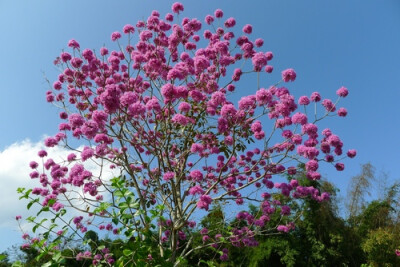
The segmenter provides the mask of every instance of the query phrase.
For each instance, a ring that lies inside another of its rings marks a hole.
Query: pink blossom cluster
[[[322,163],[332,164],[339,172],[345,168],[342,161],[343,141],[329,129],[319,131],[318,121],[336,110],[336,103],[324,98],[317,92],[296,99],[289,89],[278,85],[251,90],[236,103],[232,102],[232,95],[242,77],[264,70],[263,76],[274,71],[269,63],[273,58],[272,52],[260,50],[264,43],[261,38],[250,38],[254,28],[248,24],[243,26],[242,32],[234,33],[235,18],[223,19],[223,11],[219,10],[205,17],[205,23],[211,26],[201,32],[203,25],[201,21],[185,17],[179,22],[174,22],[176,16],[184,11],[183,4],[175,3],[172,7],[173,14],[167,14],[163,20],[156,10],[144,21],[138,21],[135,26],[128,24],[119,32],[111,33],[111,40],[120,44],[126,36],[138,35],[138,43],[121,46],[122,50],[112,50],[102,47],[98,55],[94,49],[82,49],[76,40],[69,41],[68,46],[72,51],[63,51],[54,63],[63,70],[46,95],[47,101],[66,107],[60,114],[59,132],[45,140],[45,146],[50,147],[65,144],[68,139],[74,138],[85,144],[82,149],[70,154],[65,162],[57,162],[49,157],[44,149],[37,154],[43,161],[41,169],[37,162],[30,162],[32,180],[37,178],[42,186],[33,189],[32,194],[43,197],[42,205],[49,205],[56,213],[65,208],[61,200],[69,188],[79,188],[99,203],[103,200],[101,192],[108,185],[104,180],[96,178],[85,166],[86,162],[100,160],[111,163],[109,167],[120,170],[129,188],[139,200],[140,207],[144,212],[163,201],[173,201],[163,212],[170,212],[171,220],[158,224],[162,229],[162,242],[172,242],[171,235],[177,235],[179,240],[187,239],[185,229],[191,226],[190,217],[196,209],[208,210],[215,200],[226,200],[237,205],[245,204],[247,189],[261,192],[260,206],[262,214],[257,217],[245,212],[239,212],[236,218],[245,225],[232,230],[229,240],[234,246],[256,246],[254,227],[262,228],[266,226],[272,214],[278,213],[286,219],[291,212],[289,207],[271,198],[271,193],[278,193],[287,198],[311,197],[317,201],[329,200],[329,195],[311,187],[303,187],[294,179],[287,183],[274,183],[273,177],[287,174],[291,177],[296,174],[298,161],[305,163],[307,179],[318,180],[321,176],[318,171]],[[327,112],[318,119],[298,111],[298,105],[311,105],[320,102]],[[282,71],[282,82],[294,82],[298,75],[292,68]],[[85,233],[89,226],[81,216],[73,219],[76,228]],[[108,257],[81,253],[77,258],[85,258],[114,260]],[[280,225],[276,230],[286,232],[294,227],[288,220],[285,225]],[[348,96],[348,90],[343,86],[336,92],[339,99]],[[203,242],[216,243],[218,238],[211,238],[204,229]],[[111,223],[98,226],[119,234],[118,226],[114,228]],[[183,218],[173,218],[174,209],[187,211]],[[341,107],[336,113],[343,117],[347,115],[347,110]],[[250,141],[257,141],[254,149],[245,148]],[[347,157],[354,158],[356,150],[348,150]],[[92,209],[89,214],[107,217],[107,211],[97,215]],[[220,28],[213,24],[218,20],[223,20]],[[223,251],[221,259],[227,259],[227,253]],[[270,136],[277,136],[273,144]],[[242,64],[247,59],[250,65]]]

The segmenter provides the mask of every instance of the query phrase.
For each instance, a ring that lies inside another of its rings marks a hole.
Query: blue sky
[[[184,16],[196,17],[202,21],[207,14],[213,13],[216,8],[224,9],[225,17],[236,17],[238,29],[248,23],[253,25],[253,38],[262,37],[265,41],[264,49],[274,52],[272,64],[275,70],[273,74],[262,80],[262,86],[267,87],[280,79],[280,71],[290,67],[296,70],[298,79],[287,87],[297,96],[306,95],[318,90],[324,96],[334,99],[336,89],[345,85],[351,93],[341,104],[348,109],[350,115],[346,119],[332,118],[327,122],[344,141],[346,148],[355,148],[359,152],[356,159],[346,161],[346,170],[340,173],[327,166],[320,170],[339,188],[344,197],[350,177],[358,173],[360,164],[370,162],[379,170],[387,171],[391,180],[400,178],[396,166],[400,166],[400,113],[399,108],[400,90],[400,2],[396,0],[375,1],[347,0],[328,1],[314,0],[275,0],[217,1],[204,0],[200,1],[181,1],[185,7]],[[0,182],[3,192],[15,191],[14,186],[29,182],[27,166],[18,167],[18,163],[27,161],[30,149],[37,148],[44,135],[56,134],[58,122],[58,110],[45,102],[45,93],[48,89],[43,74],[52,82],[59,74],[52,63],[54,59],[72,38],[78,40],[83,48],[99,48],[110,43],[110,33],[121,29],[127,23],[135,24],[137,20],[145,18],[155,9],[163,15],[169,11],[173,1],[101,1],[58,1],[50,0],[32,1],[22,0],[18,1],[0,0],[0,32],[1,36],[0,61],[0,160]],[[20,233],[12,228],[14,213],[0,212],[0,235],[4,241],[0,241],[0,252],[12,244],[19,242]],[[11,194],[0,199],[0,211],[9,210],[11,203],[15,203]],[[237,90],[239,94],[253,93],[244,87]],[[16,166],[17,172],[9,166]]]

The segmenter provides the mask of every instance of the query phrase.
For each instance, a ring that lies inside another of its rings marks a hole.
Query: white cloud
[[[15,216],[20,215],[24,218],[35,215],[38,209],[33,206],[30,211],[25,208],[29,201],[25,199],[19,200],[20,195],[17,192],[17,188],[22,187],[28,189],[41,186],[38,179],[31,179],[29,175],[32,171],[28,164],[32,161],[37,161],[41,166],[41,160],[36,153],[43,148],[44,150],[43,141],[34,143],[29,140],[15,143],[0,152],[0,228],[13,230],[17,230],[18,227],[15,221]],[[57,162],[58,160],[65,159],[71,151],[63,147],[45,148],[48,153],[50,158]],[[100,171],[100,167],[92,161],[86,161],[85,168],[90,171],[96,176]],[[103,170],[102,177],[108,179],[114,175],[107,166]],[[77,212],[68,212],[70,218]],[[28,225],[23,222],[23,228],[29,229]]]
[[[18,215],[27,216],[26,208],[27,202],[19,199],[19,196],[16,191],[18,187],[31,188],[38,185],[38,181],[30,179],[29,174],[31,170],[29,166],[29,162],[37,158],[37,152],[42,148],[40,143],[33,143],[28,140],[21,142],[15,143],[0,152],[0,194],[1,198],[0,201],[1,205],[0,222],[0,226],[15,228],[15,216]]]

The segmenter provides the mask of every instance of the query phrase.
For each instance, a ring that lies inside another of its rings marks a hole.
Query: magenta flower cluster
[[[205,17],[205,24],[213,26],[200,32],[204,25],[198,20],[185,17],[174,23],[176,16],[184,11],[182,3],[174,3],[164,20],[156,10],[144,21],[140,21],[134,26],[126,24],[121,33],[117,31],[111,34],[111,40],[117,42],[122,49],[112,50],[102,47],[98,55],[95,50],[81,48],[76,40],[69,41],[70,52],[63,51],[55,62],[63,70],[46,95],[46,100],[67,108],[60,113],[59,132],[45,140],[45,146],[50,147],[64,144],[73,137],[86,145],[70,154],[64,163],[48,158],[48,153],[42,149],[37,155],[43,160],[43,169],[34,160],[29,164],[32,169],[31,178],[38,178],[41,186],[32,190],[32,194],[43,197],[42,205],[49,205],[56,212],[63,210],[68,190],[79,188],[93,199],[95,208],[103,202],[102,192],[110,191],[108,182],[102,177],[96,177],[84,166],[91,161],[110,162],[110,168],[119,169],[127,188],[138,198],[139,208],[143,215],[158,204],[165,205],[164,213],[169,220],[159,222],[161,243],[169,242],[176,249],[180,248],[178,240],[185,240],[190,232],[186,230],[196,224],[189,220],[197,208],[207,211],[215,201],[225,200],[234,205],[244,205],[249,191],[260,192],[260,214],[256,216],[240,211],[235,218],[241,223],[226,239],[234,246],[256,246],[256,229],[265,227],[273,214],[279,213],[283,219],[276,231],[287,232],[296,226],[290,220],[291,208],[270,197],[272,193],[278,193],[287,198],[299,198],[310,197],[319,202],[329,200],[329,195],[312,187],[303,187],[293,177],[297,171],[297,162],[304,162],[307,178],[311,180],[320,180],[319,168],[325,163],[331,164],[339,171],[343,170],[342,155],[344,146],[342,140],[329,129],[320,130],[316,122],[336,111],[337,102],[322,98],[318,92],[296,99],[287,87],[277,85],[263,88],[245,89],[252,94],[243,97],[236,103],[232,102],[232,95],[237,89],[238,82],[252,73],[267,75],[272,72],[273,53],[261,51],[264,41],[260,38],[250,38],[254,28],[247,23],[239,33],[232,30],[237,24],[234,18],[223,20],[224,14],[220,9]],[[108,224],[102,224],[98,227],[119,234],[121,230],[111,224],[112,217],[105,210],[96,215],[96,209],[90,209],[87,214],[109,219]],[[298,105],[316,105],[320,102],[326,112],[317,117],[298,111]],[[106,253],[95,255],[82,251],[76,259],[92,258],[95,263],[114,260]],[[94,226],[79,216],[72,219],[75,228],[83,232]],[[202,229],[203,242],[217,247],[221,236],[209,236],[207,229]],[[297,76],[293,69],[282,70],[282,82],[294,82]],[[273,177],[286,174],[293,179],[287,183],[275,183]],[[125,36],[137,35],[138,43],[122,46]],[[342,86],[336,93],[339,99],[348,96],[348,90]],[[337,115],[343,117],[347,115],[346,108],[338,108]],[[356,156],[356,150],[348,150],[347,155],[350,159]],[[245,148],[250,141],[256,141],[255,149]],[[221,250],[221,260],[227,260],[227,250]],[[246,85],[251,87],[251,78]]]

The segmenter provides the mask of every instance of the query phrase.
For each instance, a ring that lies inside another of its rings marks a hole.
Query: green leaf
[[[124,195],[124,197],[131,197],[132,198],[134,196],[132,192],[128,190],[125,190]]]
[[[133,203],[132,203],[128,206],[130,206],[130,208],[138,209],[140,206],[141,205],[137,202]]]
[[[140,215],[145,213],[144,212],[143,210],[137,210],[134,214],[135,217]]]
[[[129,220],[133,218],[132,214],[122,214],[121,217],[122,219]]]
[[[51,224],[50,228],[49,226],[49,231],[53,230],[54,228],[58,226],[59,225],[52,223],[54,224]]]
[[[150,210],[151,215],[152,213],[152,218],[154,218],[158,216],[159,212],[156,210]]]
[[[17,261],[13,263],[12,266],[13,267],[23,267],[23,264],[19,261]]]
[[[53,256],[52,259],[57,262],[59,262],[62,256],[61,253],[61,251],[57,251]]]
[[[61,216],[65,215],[67,211],[65,210],[67,209],[61,209],[59,213]]]
[[[33,223],[36,218],[37,217],[29,216],[30,217],[26,218],[26,221]]]
[[[46,249],[35,258],[37,259],[35,260],[40,261],[40,259],[47,255],[47,248],[44,248]]]
[[[55,205],[56,200],[54,199],[50,199],[48,202],[47,206],[51,207],[51,205],[52,207],[54,203]]]
[[[123,252],[123,253],[125,256],[129,256],[132,255],[133,251],[132,251],[128,249],[124,249]]]
[[[113,194],[116,196],[120,198],[123,197],[123,192],[119,191],[117,191]]]
[[[156,210],[157,209],[161,211],[163,211],[165,208],[165,206],[160,204],[156,206]]]
[[[8,255],[0,254],[0,261],[4,260],[7,256]]]
[[[37,198],[33,200],[27,204],[27,209],[29,210],[33,204],[39,202],[39,198]]]
[[[43,212],[46,212],[50,210],[48,206],[46,206],[42,208],[37,214],[37,216]]]
[[[136,230],[126,230],[124,233],[125,236],[127,237],[131,237],[134,232],[135,234]]]
[[[119,203],[118,207],[122,210],[124,210],[128,208],[128,203],[124,202],[120,202],[122,203]]]
[[[19,198],[19,200],[24,199],[22,198],[28,199],[29,197],[30,192],[31,194],[32,189],[30,189],[24,193],[24,195]]]
[[[25,190],[25,188],[20,187],[18,188],[17,189],[17,193],[22,194]]]
[[[44,264],[43,263],[42,267],[48,267],[52,266],[52,263],[50,262],[48,262]]]

